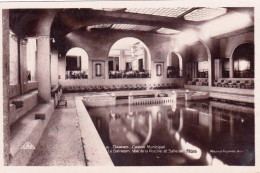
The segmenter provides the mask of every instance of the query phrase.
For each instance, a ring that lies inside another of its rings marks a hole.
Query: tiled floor
[[[86,166],[84,155],[81,139],[80,131],[78,123],[78,118],[76,112],[75,106],[75,102],[73,96],[66,97],[68,104],[67,108],[61,107],[55,110],[40,140],[38,145],[35,150],[28,165],[31,166]]]

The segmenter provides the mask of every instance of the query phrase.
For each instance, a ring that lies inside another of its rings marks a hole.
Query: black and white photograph
[[[256,140],[257,136],[255,114],[256,65],[255,60],[257,47],[255,33],[256,9],[254,5],[235,6],[225,5],[217,6],[189,4],[177,6],[173,0],[164,5],[163,1],[157,6],[151,5],[147,2],[142,4],[135,2],[112,6],[107,3],[82,3],[77,6],[64,5],[60,2],[45,7],[38,4],[28,3],[20,7],[14,3],[1,7],[1,41],[3,117],[2,123],[3,129],[3,161],[4,167],[19,166],[69,166],[156,167],[195,166],[211,168],[232,166],[255,167],[257,158]],[[152,0],[150,4],[157,4]]]

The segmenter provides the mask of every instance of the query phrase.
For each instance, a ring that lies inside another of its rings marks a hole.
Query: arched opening
[[[65,79],[87,79],[88,77],[88,56],[87,52],[84,49],[76,47],[71,49],[66,53],[66,74]]]
[[[109,52],[108,63],[109,78],[149,78],[151,73],[151,58],[150,53],[146,45],[140,40],[136,38],[130,37],[125,37],[115,42],[112,46]]]
[[[254,78],[254,45],[251,43],[244,43],[242,44],[241,44],[235,48],[232,56],[234,61],[234,78]]]
[[[188,81],[188,85],[203,85],[208,86],[210,81],[208,81],[208,77],[211,69],[210,66],[208,59],[210,59],[211,55],[210,51],[206,44],[202,41],[199,42],[191,46],[190,47],[190,51],[189,55],[191,58],[189,63],[188,61],[185,65],[186,71],[186,75],[187,79],[190,79],[191,76],[192,80],[190,81]]]
[[[182,77],[182,58],[180,54],[173,52],[172,52],[168,54],[167,59],[167,78],[178,78]]]

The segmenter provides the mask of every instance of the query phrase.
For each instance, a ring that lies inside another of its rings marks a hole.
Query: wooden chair
[[[124,84],[121,86],[122,90],[128,90],[129,89],[127,84]]]
[[[71,93],[75,91],[74,88],[74,86],[67,86],[67,89],[69,93]]]
[[[78,85],[77,84],[74,88],[74,92],[80,92],[80,86]]]
[[[118,91],[121,90],[121,86],[119,85],[115,85],[115,86],[116,89],[114,89]]]
[[[254,87],[254,81],[252,80],[247,80],[245,83],[245,88],[249,89],[253,89]]]
[[[147,84],[143,84],[142,86],[142,90],[146,90],[147,88]]]
[[[86,87],[82,85],[80,87],[80,91],[83,92],[87,91],[86,90]]]
[[[241,89],[245,88],[245,80],[240,80],[236,83],[238,89],[239,88],[243,88]]]
[[[111,85],[110,88],[111,91],[115,91],[116,90],[116,86],[115,85]]]
[[[101,91],[103,90],[103,86],[102,85],[98,85],[97,87],[96,85],[96,91],[100,92]]]
[[[96,89],[91,85],[88,86],[88,91],[92,92],[93,91]]]
[[[205,79],[202,83],[203,86],[208,86],[208,79]]]
[[[109,91],[109,86],[108,85],[104,85],[103,88],[104,91]]]
[[[131,84],[129,84],[128,87],[129,90],[133,90],[133,85]]]
[[[228,85],[230,82],[230,80],[225,79],[223,83],[220,85],[223,87],[228,87]]]
[[[142,88],[142,84],[138,84],[136,85],[137,89],[138,90],[142,90],[143,86]]]

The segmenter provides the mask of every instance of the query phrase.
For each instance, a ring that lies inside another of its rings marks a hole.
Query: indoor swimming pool
[[[187,102],[178,99],[177,103],[153,105],[123,105],[99,107],[88,107],[87,110],[106,148],[109,155],[116,166],[135,166],[190,165],[255,165],[254,132],[254,108],[213,101],[205,101]]]

